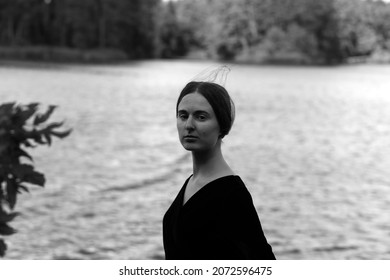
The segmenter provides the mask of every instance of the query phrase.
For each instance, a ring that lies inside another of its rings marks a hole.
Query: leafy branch
[[[57,107],[52,105],[43,113],[38,113],[40,103],[34,103],[23,105],[12,103],[5,103],[0,105],[0,236],[8,236],[16,233],[16,230],[7,224],[20,214],[14,211],[17,200],[17,195],[23,192],[29,192],[28,184],[44,187],[45,183],[45,178],[44,174],[35,170],[32,156],[26,152],[25,148],[34,148],[40,145],[51,145],[53,136],[61,139],[67,137],[71,132],[71,130],[57,130],[63,126],[63,122],[46,123]],[[0,257],[4,257],[7,247],[3,239],[0,237]]]

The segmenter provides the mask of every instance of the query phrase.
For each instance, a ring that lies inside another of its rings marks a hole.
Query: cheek
[[[177,130],[179,134],[181,133],[183,125],[182,127],[182,124],[179,122],[177,122],[176,125]]]
[[[178,129],[182,128],[184,124],[183,125],[183,121],[182,121],[178,118],[177,117],[176,124],[177,129]]]
[[[218,137],[220,133],[220,129],[218,124],[210,124],[212,125],[208,125],[201,128],[199,128],[199,132],[204,136],[206,136],[212,138]]]

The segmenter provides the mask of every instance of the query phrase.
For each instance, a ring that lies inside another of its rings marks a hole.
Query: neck
[[[216,147],[212,150],[205,151],[199,152],[192,152],[193,166],[193,179],[202,178],[208,178],[220,175],[218,174],[232,173],[232,171],[224,159],[222,154],[221,147],[221,142],[219,142]]]

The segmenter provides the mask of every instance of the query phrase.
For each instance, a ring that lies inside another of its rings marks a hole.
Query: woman
[[[221,150],[222,139],[229,133],[234,120],[234,105],[225,88],[217,84],[208,82],[190,82],[183,89],[178,99],[176,107],[177,127],[181,144],[187,150],[192,152],[193,168],[193,174],[188,178],[174,201],[166,213],[163,220],[163,236],[166,259],[276,259],[265,237],[250,194],[239,176],[236,176],[224,159]]]

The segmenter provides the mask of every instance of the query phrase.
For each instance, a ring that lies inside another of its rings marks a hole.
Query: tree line
[[[125,51],[129,58],[150,57],[154,56],[156,33],[156,15],[157,7],[161,4],[160,0],[37,0],[0,0],[0,45],[12,47],[29,46],[43,46],[64,47],[78,49],[119,49]]]
[[[347,0],[228,0],[221,1],[214,0],[183,0],[175,3],[171,3],[167,9],[169,22],[165,23],[161,36],[170,43],[162,46],[167,48],[162,55],[173,56],[193,52],[211,57],[229,60],[237,60],[257,62],[266,61],[295,61],[301,63],[343,63],[352,59],[375,58],[390,61],[390,4],[381,1]]]
[[[390,62],[390,4],[381,1],[363,0],[195,0],[185,0],[166,2],[157,0],[0,0],[0,45],[5,46],[34,46],[39,45],[65,47],[76,49],[118,49],[125,52],[128,58],[172,58],[186,56],[217,59],[255,62],[274,61],[294,61],[300,63],[343,63],[354,59],[374,58]]]

